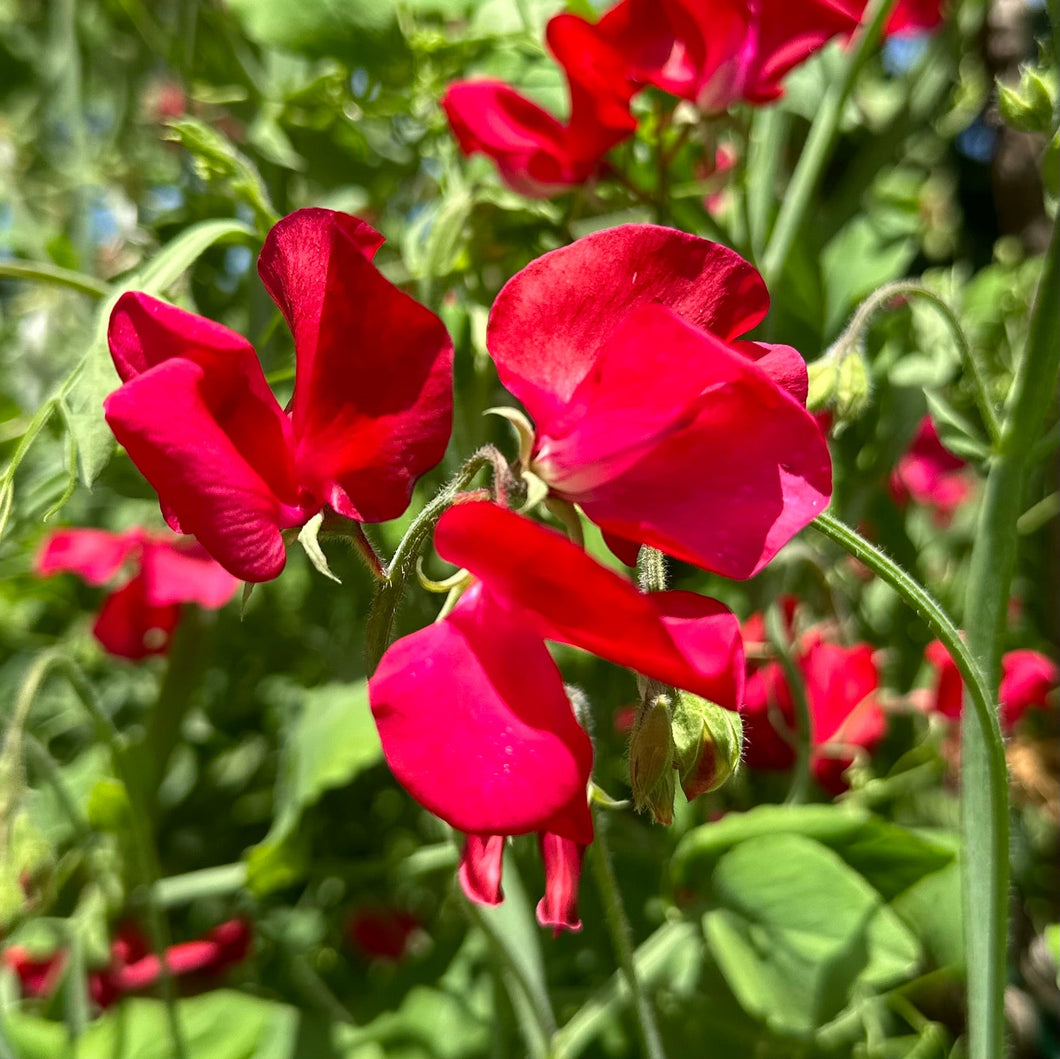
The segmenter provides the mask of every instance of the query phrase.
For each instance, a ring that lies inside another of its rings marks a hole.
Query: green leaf
[[[926,401],[943,446],[957,456],[979,462],[984,462],[990,457],[990,447],[973,423],[960,413],[943,397],[938,392],[929,390],[925,394]]]
[[[879,207],[871,216],[859,216],[844,226],[827,244],[821,254],[821,267],[826,300],[825,333],[829,336],[839,329],[847,317],[863,299],[885,284],[903,275],[916,255],[915,221],[896,209]],[[889,226],[883,223],[884,218],[890,222]]]
[[[694,887],[705,878],[720,857],[741,843],[768,835],[797,835],[812,839],[831,849],[888,899],[901,892],[925,875],[949,865],[956,858],[953,847],[937,838],[910,831],[862,809],[832,805],[785,806],[764,805],[743,813],[730,813],[721,820],[695,828],[681,840],[672,859],[672,870],[676,884]]]
[[[228,0],[227,6],[241,23],[247,36],[256,43],[314,58],[334,57],[395,80],[406,71],[409,53],[397,22],[394,4],[385,0]]]
[[[837,855],[811,839],[792,834],[765,836],[747,841],[721,858],[713,876],[713,890],[718,907],[704,916],[704,931],[712,954],[741,1005],[778,1033],[805,1036],[836,1017],[857,991],[885,989],[912,973],[921,954],[916,938],[866,881],[844,864]]]
[[[121,285],[100,307],[92,341],[64,388],[71,388],[66,400],[67,412],[65,417],[76,443],[80,477],[85,486],[91,486],[116,449],[116,442],[103,417],[103,400],[121,384],[108,353],[107,332],[111,313],[120,295],[135,289],[159,297],[213,244],[227,239],[253,237],[254,231],[242,222],[227,218],[203,221],[184,230],[163,248],[143,267],[125,277]]]
[[[204,182],[225,188],[254,211],[262,236],[280,217],[271,205],[266,187],[255,165],[225,136],[215,128],[197,119],[185,117],[170,122],[171,139],[176,140],[191,154],[197,174]]]
[[[961,895],[961,882],[958,864],[955,862],[945,868],[927,875],[897,897],[891,904],[895,911],[916,933],[923,943],[928,953],[938,966],[964,969],[964,944]]]
[[[304,810],[317,802],[326,791],[348,785],[357,775],[382,761],[382,750],[368,703],[367,680],[349,684],[329,684],[309,691],[278,681],[271,685],[271,694],[291,711],[284,728],[273,824],[265,840],[248,852],[248,884],[259,893],[293,882],[304,868],[303,851],[294,840],[296,827]]]

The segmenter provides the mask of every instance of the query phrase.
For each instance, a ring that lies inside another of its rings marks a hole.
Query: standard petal
[[[94,529],[72,528],[54,532],[47,537],[36,558],[35,571],[40,577],[62,572],[78,573],[83,580],[92,585],[102,585],[114,576],[131,553],[139,548],[143,535],[139,529],[121,533]]]
[[[304,210],[288,216],[271,231],[258,264],[265,286],[290,322],[295,338],[297,365],[292,414],[298,481],[345,516],[372,523],[399,516],[407,507],[416,478],[439,462],[448,443],[452,414],[452,342],[438,317],[385,279],[365,254],[377,234],[362,222],[331,210]]]
[[[757,23],[757,39],[753,62],[747,76],[744,98],[753,103],[769,102],[783,94],[780,82],[788,72],[822,47],[833,36],[852,33],[858,26],[858,18],[846,7],[832,0],[803,0],[798,5],[781,0],[761,0]]]
[[[106,418],[119,441],[169,509],[176,515],[184,532],[194,534],[206,550],[234,576],[251,581],[266,581],[278,575],[285,564],[285,547],[279,529],[304,523],[304,514],[285,506],[239,450],[217,420],[207,400],[203,368],[183,358],[173,358],[125,384],[105,400]]]
[[[139,660],[151,655],[166,653],[171,637],[179,621],[180,609],[178,604],[154,606],[148,602],[142,576],[136,576],[124,586],[112,594],[105,600],[93,626],[93,633],[101,645],[111,654],[132,660]]]
[[[577,646],[650,677],[708,697],[719,690],[713,657],[705,669],[699,643],[686,656],[662,619],[657,605],[625,578],[603,566],[557,532],[489,502],[472,501],[451,508],[440,518],[434,540],[440,556],[465,568],[481,580],[493,594],[523,610],[543,637]],[[686,627],[680,634],[681,644],[695,639]]]
[[[473,835],[512,835],[538,831],[577,795],[584,796],[592,764],[591,741],[576,721],[559,672],[540,637],[522,620],[494,601],[481,586],[473,586],[445,620],[403,638],[389,648],[369,683],[370,699],[385,755],[395,776],[416,800],[457,829]],[[575,841],[590,842],[590,831],[567,834]]]
[[[508,281],[492,305],[486,342],[503,384],[523,402],[540,431],[546,432],[594,366],[601,351],[619,325],[637,306],[659,302],[688,322],[728,342],[757,324],[768,310],[768,295],[759,273],[734,252],[720,245],[670,228],[651,225],[626,225],[591,234],[564,247],[541,256]]]
[[[533,469],[556,491],[572,500],[619,475],[642,458],[665,437],[692,424],[705,392],[737,382],[747,375],[745,360],[735,355],[730,347],[710,333],[689,325],[664,306],[652,303],[640,306],[623,319],[601,349],[593,367],[580,384],[562,413],[543,429],[540,424]]]
[[[503,902],[502,878],[505,835],[467,835],[463,849],[459,870],[459,881],[467,898],[477,904],[494,906]]]
[[[191,540],[156,538],[145,540],[141,561],[146,597],[151,604],[158,606],[171,603],[192,602],[208,609],[218,609],[232,599],[239,587],[239,580],[214,561],[198,543]]]
[[[800,353],[790,346],[779,344],[739,341],[732,344],[733,348],[753,361],[775,382],[788,392],[801,405],[805,406],[808,394],[808,372],[806,362]]]
[[[814,418],[752,362],[730,351],[729,379],[704,393],[695,418],[688,426],[670,433],[621,474],[584,492],[560,492],[566,498],[581,505],[586,515],[607,533],[649,544],[677,558],[731,578],[748,578],[762,568],[784,544],[826,507],[831,491],[831,466],[827,444]]]

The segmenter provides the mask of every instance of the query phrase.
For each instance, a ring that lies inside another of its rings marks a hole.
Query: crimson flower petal
[[[1038,652],[1027,649],[1018,649],[1006,653],[1002,659],[1002,672],[999,691],[1002,723],[1006,730],[1015,725],[1029,708],[1046,708],[1048,695],[1060,684],[1060,668],[1054,660]]]
[[[668,228],[652,225],[625,225],[591,234],[535,260],[505,284],[495,301],[489,317],[487,344],[503,384],[524,403],[539,430],[547,432],[550,423],[561,416],[567,403],[594,366],[602,347],[634,308],[656,301],[684,320],[728,342],[762,321],[768,308],[768,295],[759,273],[736,253],[715,243]]]
[[[505,836],[501,835],[480,836],[472,834],[466,837],[459,869],[459,881],[466,896],[474,903],[493,906],[503,902],[502,877]]]
[[[447,510],[438,522],[434,541],[440,556],[469,570],[494,595],[519,607],[541,636],[581,648],[655,679],[709,697],[719,691],[714,652],[704,651],[704,639],[711,634],[724,641],[728,633],[729,617],[736,629],[736,618],[711,610],[710,627],[702,639],[690,637],[685,627],[676,641],[659,613],[669,604],[683,606],[672,599],[657,603],[652,595],[641,594],[629,580],[604,567],[558,533],[487,501],[462,503]]]
[[[577,902],[579,879],[585,848],[572,841],[549,832],[539,835],[539,844],[545,871],[545,894],[538,904],[536,910],[537,921],[543,926],[552,927],[556,936],[562,930],[579,931],[582,926],[578,913]]]
[[[139,660],[151,655],[165,653],[180,616],[179,604],[153,605],[148,601],[144,578],[138,574],[125,585],[110,595],[105,601],[93,625],[93,633],[101,645],[111,654],[133,660]]]
[[[215,392],[201,365],[177,356],[130,380],[106,399],[104,406],[108,424],[167,508],[174,512],[184,533],[192,533],[229,572],[246,581],[266,581],[278,575],[285,564],[285,548],[279,529],[304,523],[304,514],[277,494],[249,462],[216,414],[225,410],[224,398],[233,395]]]
[[[201,546],[193,541],[172,540],[149,538],[144,543],[141,563],[147,601],[153,606],[163,606],[170,603],[193,602],[207,609],[217,609],[225,605],[235,594],[239,586],[239,581],[211,558]]]
[[[400,639],[388,649],[369,683],[370,699],[386,759],[396,777],[416,800],[461,832],[484,835],[531,833],[557,821],[557,815],[578,795],[584,800],[593,757],[590,740],[575,718],[560,675],[543,642],[519,615],[512,614],[480,586],[472,586],[445,620]],[[586,819],[563,817],[570,839],[588,844],[593,834],[586,810]]]
[[[45,576],[61,572],[71,572],[79,574],[83,580],[92,585],[103,585],[115,575],[132,552],[140,547],[143,534],[138,530],[117,534],[104,530],[72,528],[54,532],[46,539],[36,559],[35,570],[38,575]]]
[[[380,237],[362,221],[329,210],[301,209],[279,221],[268,234],[258,263],[264,285],[290,323],[295,338],[297,365],[292,417],[299,482],[346,517],[372,522],[386,521],[404,512],[417,478],[441,460],[448,442],[452,415],[452,342],[438,317],[385,279],[368,259]]]

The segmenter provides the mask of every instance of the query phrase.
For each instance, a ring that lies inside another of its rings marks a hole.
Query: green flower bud
[[[835,360],[831,356],[825,355],[808,364],[808,385],[807,408],[812,412],[820,411],[830,406],[834,396],[838,380],[838,370]]]
[[[871,394],[871,380],[864,356],[860,351],[851,351],[843,358],[838,366],[835,394],[835,410],[838,418],[848,420],[857,418],[868,404]]]
[[[679,772],[683,791],[690,801],[701,794],[717,789],[738,770],[741,758],[743,731],[740,715],[699,697],[680,690],[673,712],[672,731],[675,745],[674,766]]]
[[[676,787],[674,772],[674,742],[668,697],[660,695],[649,700],[639,713],[632,732],[630,744],[630,781],[637,810],[649,809],[656,822],[666,825],[672,824],[674,799]]]

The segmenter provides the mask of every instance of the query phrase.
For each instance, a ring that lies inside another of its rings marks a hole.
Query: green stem
[[[603,987],[586,1001],[554,1037],[550,1059],[576,1059],[608,1025],[612,1024],[618,1011],[631,999],[625,977],[619,971]],[[694,924],[683,921],[666,923],[641,944],[634,953],[634,962],[639,981],[643,983],[655,983],[665,978],[668,971],[672,970],[675,953],[683,947],[696,943],[697,929]]]
[[[496,458],[501,455],[489,445],[469,459],[445,488],[432,499],[414,520],[396,549],[385,580],[381,582],[371,605],[366,623],[365,646],[367,668],[369,673],[374,670],[391,641],[397,612],[409,580],[415,578],[417,560],[442,513],[454,503],[459,493],[466,490],[478,472],[486,466],[497,467]]]
[[[962,814],[964,829],[964,915],[967,947],[970,1059],[997,1059],[1003,1055],[1003,995],[1005,980],[1005,944],[1007,936],[1008,846],[1008,795],[1006,762],[996,703],[996,676],[989,680],[983,672],[995,672],[996,666],[982,670],[980,660],[989,654],[981,646],[984,631],[996,638],[996,625],[985,631],[982,626],[983,615],[965,607],[979,629],[966,645],[954,623],[929,593],[885,554],[826,512],[815,519],[814,526],[889,583],[945,646],[964,678],[967,700],[973,709],[963,711],[962,772]],[[981,534],[975,543],[978,551],[983,539]],[[1008,527],[1014,543],[1015,535],[1011,522]],[[978,578],[973,574],[970,590]]]
[[[747,143],[746,156],[741,163],[741,180],[747,218],[747,244],[754,259],[759,260],[768,234],[772,211],[777,200],[777,189],[783,150],[788,138],[791,116],[780,107],[774,106],[756,110],[751,119]]]
[[[120,734],[103,709],[90,682],[73,662],[63,656],[54,656],[53,666],[65,676],[92,720],[98,735],[110,752],[118,778],[125,788],[129,800],[128,824],[138,871],[146,897],[146,908],[152,947],[160,962],[160,985],[174,1059],[190,1059],[178,1012],[172,974],[165,956],[169,943],[168,926],[155,895],[155,886],[158,881],[158,860],[152,837],[144,825],[149,815],[142,804],[137,804],[140,793],[137,778],[129,767],[126,750],[122,743]]]
[[[633,1011],[644,1055],[648,1059],[665,1059],[665,1052],[652,1005],[640,982],[634,958],[632,930],[623,904],[607,840],[608,821],[604,814],[594,809],[593,813],[596,833],[589,855],[608,930],[618,962],[633,1001]]]
[[[112,292],[110,285],[105,282],[87,274],[59,267],[48,263],[17,260],[0,261],[0,278],[14,279],[42,283],[68,288],[98,299],[107,298]]]
[[[780,211],[763,259],[763,273],[768,288],[772,290],[784,271],[786,263],[838,137],[840,120],[845,106],[862,66],[879,39],[881,30],[897,0],[870,0],[863,21],[863,25],[847,55],[843,76],[833,84],[817,113],[790,183],[781,203]]]
[[[666,591],[668,581],[666,557],[661,551],[646,545],[642,545],[638,553],[637,562],[637,576],[640,589],[644,592]]]
[[[794,735],[796,758],[786,804],[799,804],[805,801],[810,790],[812,739],[812,720],[803,677],[794,660],[783,624],[779,604],[774,604],[768,608],[766,616],[766,629],[768,638],[777,655],[790,691],[794,709],[795,728]]]
[[[1060,354],[1056,336],[1060,328],[1060,231],[1056,223],[1039,286],[1025,353],[1018,366],[1007,409],[998,454],[989,469],[972,552],[965,601],[965,622],[969,649],[980,661],[992,703],[996,694],[1010,590],[1018,551],[1017,523],[1020,516],[1027,473],[1049,407],[1055,396]],[[964,869],[970,1059],[991,1059],[1004,1054],[1004,1002],[1008,925],[1008,808],[1004,789],[997,800],[984,780],[1005,769],[1003,751],[990,730],[966,710],[962,722],[962,826],[966,853]]]
[[[906,280],[900,280],[885,285],[877,290],[859,306],[847,328],[832,348],[840,353],[857,344],[861,339],[872,317],[885,308],[890,301],[898,296],[919,297],[933,305],[944,318],[957,345],[964,365],[973,382],[977,403],[992,442],[996,447],[1001,437],[1001,426],[988,386],[985,369],[972,348],[954,311],[939,295],[917,282]]]

